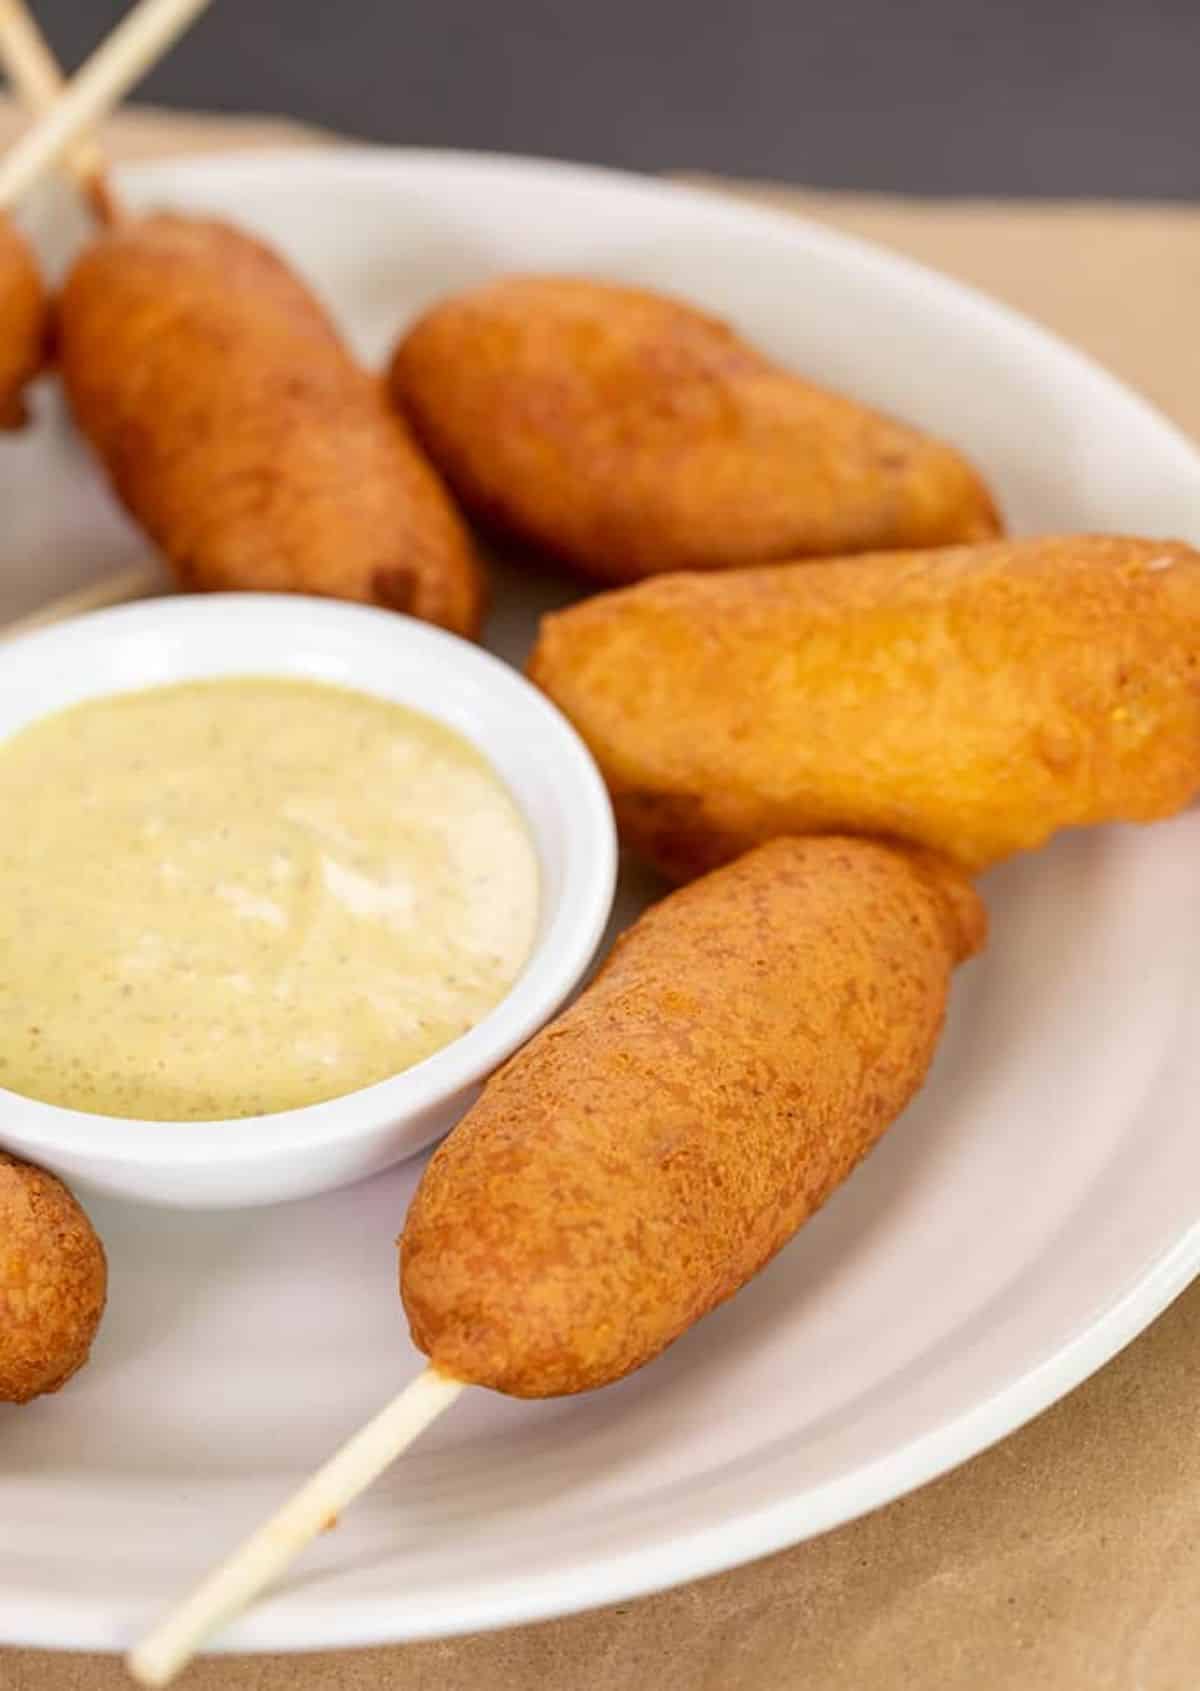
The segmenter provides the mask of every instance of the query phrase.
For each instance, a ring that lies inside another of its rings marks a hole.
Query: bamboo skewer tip
[[[130,90],[212,0],[138,0],[100,47],[0,161],[0,210],[10,208]],[[4,0],[1,16],[9,43],[21,37],[21,11],[15,0]],[[29,56],[29,19],[25,19],[25,53],[16,61],[24,65],[23,78],[36,71],[37,51]],[[42,53],[49,55],[43,40]]]
[[[66,87],[66,81],[46,39],[29,8],[27,0],[0,0],[0,60],[9,80],[31,112],[40,113],[52,106]],[[116,201],[106,180],[106,161],[100,147],[88,136],[73,143],[65,154],[65,166],[99,221],[106,224],[116,220]]]
[[[14,621],[0,625],[0,640],[5,640],[91,612],[150,597],[155,597],[170,591],[170,581],[161,563],[147,560],[108,575],[82,588],[56,598]]]
[[[411,1381],[377,1416],[361,1429],[266,1522],[260,1527],[126,1655],[126,1666],[142,1686],[157,1688],[168,1685],[217,1629],[236,1616],[294,1561],[297,1555],[388,1468],[466,1389],[464,1383],[430,1365]]]

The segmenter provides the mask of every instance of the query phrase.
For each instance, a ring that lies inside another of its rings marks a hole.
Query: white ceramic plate
[[[470,1394],[306,1559],[282,1588],[222,1638],[224,1647],[287,1649],[415,1638],[547,1616],[683,1580],[792,1543],[896,1496],[1011,1430],[1093,1370],[1152,1318],[1200,1267],[1200,1144],[1193,1118],[1199,1081],[1200,813],[1168,825],[1073,837],[986,880],[995,933],[988,955],[960,976],[948,1035],[927,1091],[853,1180],[756,1283],[640,1374],[604,1394],[536,1405]],[[280,241],[333,301],[365,353],[379,356],[406,315],[441,291],[507,268],[567,267],[673,287],[728,313],[781,358],[961,441],[991,473],[1016,528],[1123,529],[1200,539],[1200,463],[1177,433],[1114,382],[1016,317],[906,263],[804,224],[649,182],[553,166],[464,157],[348,154],[209,162],[128,174],[131,196],[224,211]],[[331,1197],[247,1214],[204,1217],[95,1205],[112,1257],[112,1308],[92,1367],[57,1400],[0,1415],[0,1640],[104,1648],[122,1645],[400,1384],[416,1366],[395,1293],[393,1243],[418,1171],[411,1166]],[[8,612],[138,554],[73,444],[54,426],[0,453],[0,553],[12,576]],[[568,593],[560,582],[502,579],[493,644],[514,659],[527,647],[537,608]],[[625,880],[626,918],[648,886]]]

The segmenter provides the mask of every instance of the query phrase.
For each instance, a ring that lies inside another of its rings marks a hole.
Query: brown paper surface
[[[296,1657],[210,1658],[193,1667],[186,1683],[194,1691],[653,1691],[1063,1691],[1193,1691],[1200,1682],[1200,1286],[1198,1282],[1155,1325],[1102,1372],[1024,1430],[940,1481],[854,1524],[745,1568],[642,1601],[510,1632],[404,1647]],[[1176,207],[919,202],[722,183],[730,188],[868,237],[985,288],[1087,349],[1200,437],[1200,210]],[[114,157],[131,158],[227,147],[318,144],[321,136],[277,121],[205,119],[142,111],[126,113],[108,125],[105,140]],[[0,1650],[0,1691],[115,1691],[128,1683],[114,1658]],[[0,103],[0,146],[15,130],[13,114]]]

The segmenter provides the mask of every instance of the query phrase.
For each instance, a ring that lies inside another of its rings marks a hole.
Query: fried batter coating
[[[23,1404],[42,1394],[57,1392],[86,1362],[106,1304],[107,1270],[104,1250],[81,1207],[62,1183],[49,1174],[0,1152],[0,1402]]]
[[[188,588],[294,591],[380,604],[473,636],[482,616],[482,576],[467,531],[442,484],[389,404],[381,383],[355,362],[321,305],[276,254],[225,223],[158,214],[119,225],[92,242],[70,271],[59,306],[62,374],[75,417],[97,451],[123,503],[157,543]]]
[[[842,831],[917,842],[940,851],[972,872],[1042,843],[1059,829],[1114,820],[1149,821],[1179,812],[1200,789],[1200,553],[1178,542],[1075,536],[907,554],[884,554],[718,576],[681,575],[595,598],[544,620],[529,672],[574,723],[603,767],[625,842],[677,879],[686,879],[774,835]]]
[[[17,428],[25,421],[24,388],[41,370],[46,356],[50,307],[38,267],[27,243],[10,220],[0,214],[0,430]]]
[[[739,568],[784,558],[980,540],[1002,532],[996,508],[978,473],[953,449],[779,368],[724,324],[677,300],[640,290],[563,277],[518,277],[501,280],[437,304],[405,336],[392,357],[392,392],[467,510],[493,528],[602,581],[623,583],[661,572]]]
[[[954,964],[982,946],[986,917],[970,885],[938,860],[851,838],[775,841],[667,898],[628,930],[587,992],[501,1069],[425,1170],[401,1240],[401,1290],[415,1342],[445,1373],[524,1398],[574,1393],[612,1382],[647,1362],[757,1273],[848,1175],[919,1089],[935,1051]]]

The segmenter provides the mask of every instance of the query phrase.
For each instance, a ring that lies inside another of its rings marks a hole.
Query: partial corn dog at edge
[[[478,631],[483,609],[483,579],[468,531],[436,474],[389,403],[380,381],[356,363],[320,303],[272,250],[226,223],[154,214],[124,222],[98,236],[75,262],[61,294],[58,328],[62,374],[74,416],[104,465],[120,498],[190,588],[296,591],[383,605],[470,636]]]
[[[55,1176],[0,1151],[0,1402],[21,1404],[61,1389],[86,1363],[105,1308],[107,1293],[107,1265],[104,1249],[77,1200]]]
[[[0,213],[0,429],[17,429],[25,420],[24,389],[42,369],[48,349],[50,314],[49,300],[33,253],[14,224]]]
[[[681,301],[644,290],[563,276],[508,277],[437,303],[400,340],[389,371],[393,396],[469,513],[495,530],[600,581],[620,583],[663,572],[739,568],[790,557],[980,540],[1002,532],[998,511],[979,473],[955,449],[778,366],[722,322]]]
[[[754,1276],[843,1181],[920,1088],[938,1043],[954,966],[983,946],[985,910],[965,878],[933,857],[853,839],[778,840],[669,896],[630,928],[584,995],[500,1069],[425,1170],[401,1240],[401,1291],[416,1345],[449,1375],[523,1398],[568,1394],[604,1385],[643,1365]]]
[[[1147,822],[1180,812],[1200,790],[1200,553],[1180,542],[1083,535],[773,567],[726,576],[679,575],[600,596],[545,619],[529,668],[531,676],[573,721],[605,772],[625,842],[676,879],[687,879],[774,835],[843,831],[916,842],[976,871],[1045,842],[1059,829],[1121,820]]]

